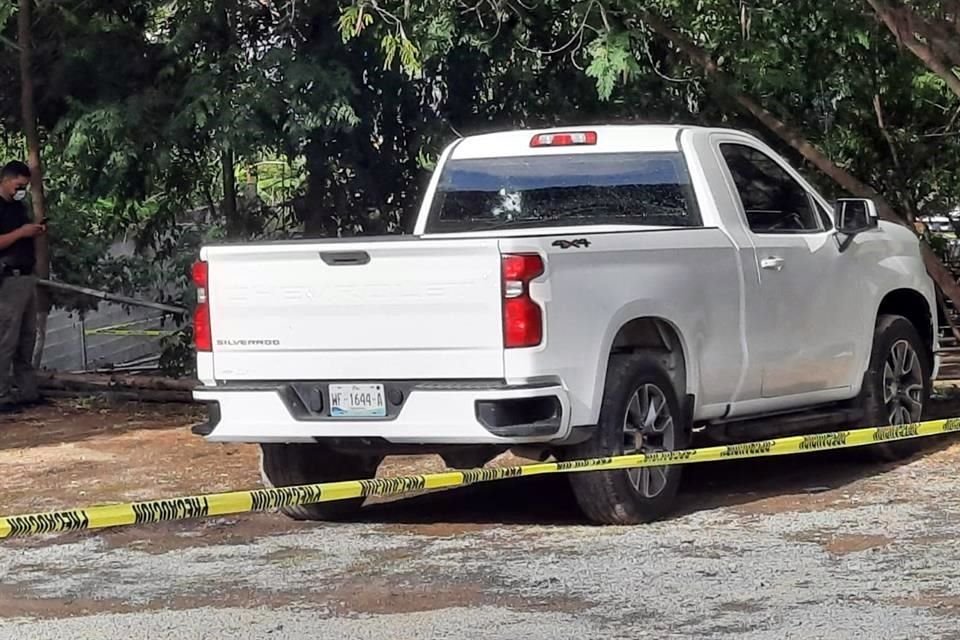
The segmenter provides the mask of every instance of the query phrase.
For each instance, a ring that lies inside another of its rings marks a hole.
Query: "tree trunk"
[[[932,71],[942,78],[951,90],[960,98],[960,78],[952,71],[952,65],[960,65],[960,48],[950,39],[945,39],[940,36],[936,27],[925,21],[908,7],[893,7],[883,0],[867,0],[868,4],[872,7],[893,35]],[[918,31],[925,40],[920,40],[917,36]],[[934,43],[939,45],[935,50]]]
[[[659,17],[648,11],[641,11],[642,20],[655,32],[667,39],[691,60],[703,68],[706,76],[727,91],[740,107],[751,114],[773,133],[801,154],[804,158],[850,193],[858,197],[875,200],[881,219],[907,226],[915,232],[895,211],[877,191],[834,163],[822,152],[805,138],[801,132],[787,124],[765,109],[751,97],[734,88],[734,83],[723,74],[707,52],[668,25]],[[921,241],[921,253],[929,275],[956,307],[960,310],[960,285],[927,244]]]
[[[929,45],[930,51],[952,66],[960,66],[960,41],[955,37],[960,30],[960,24],[940,17],[926,17],[908,4],[899,2],[891,3],[886,0],[866,0],[899,40],[902,34],[909,34],[915,40],[920,40]],[[955,2],[952,10],[957,11],[958,7]]]
[[[243,235],[243,221],[239,219],[236,192],[236,184],[233,153],[229,148],[224,148],[221,154],[221,163],[223,192],[222,211],[226,225],[228,239],[235,239]]]
[[[18,32],[19,60],[21,87],[21,112],[28,153],[27,163],[31,171],[31,198],[34,221],[39,222],[47,217],[41,157],[41,143],[35,113],[34,88],[32,70],[32,0],[19,0],[18,15]],[[39,367],[42,361],[42,355],[45,343],[47,320],[50,307],[50,299],[46,291],[42,289],[38,291],[39,301],[37,317],[37,335],[33,357],[34,366]],[[50,262],[48,237],[44,234],[35,238],[36,260],[36,273],[39,278],[48,279],[50,272]]]
[[[937,291],[937,301],[946,322],[957,344],[960,345],[960,328],[957,327],[950,310],[947,306],[940,291]]]
[[[330,165],[331,145],[327,141],[318,139],[309,142],[304,153],[306,165],[306,185],[305,196],[297,199],[295,206],[298,219],[303,223],[305,236],[312,238],[338,237],[338,215],[342,213],[343,202],[334,202],[339,190]]]

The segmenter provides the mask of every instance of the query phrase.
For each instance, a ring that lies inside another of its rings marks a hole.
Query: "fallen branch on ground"
[[[124,390],[120,388],[67,390],[44,388],[42,393],[49,398],[101,398],[110,403],[130,402],[172,404],[189,404],[193,402],[191,394],[177,391]]]
[[[197,385],[196,381],[187,379],[174,379],[155,376],[140,376],[125,374],[76,374],[56,372],[40,372],[37,379],[42,390],[52,395],[76,395],[107,394],[116,399],[137,400],[148,402],[192,402],[191,390]]]

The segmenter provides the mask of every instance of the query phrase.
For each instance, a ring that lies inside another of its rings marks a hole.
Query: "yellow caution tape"
[[[129,329],[138,325],[156,322],[160,322],[162,318],[155,317],[153,318],[144,318],[96,328],[86,329],[84,333],[88,336],[110,335],[115,336],[132,336],[161,337],[175,334],[177,330],[147,329]]]
[[[0,538],[82,530],[277,509],[281,507],[375,496],[398,496],[416,491],[457,487],[511,478],[551,474],[675,465],[806,453],[871,445],[886,442],[938,435],[960,431],[960,417],[892,427],[865,428],[694,449],[557,462],[548,462],[501,468],[485,468],[388,478],[336,482],[232,492],[91,507],[79,509],[0,518]]]

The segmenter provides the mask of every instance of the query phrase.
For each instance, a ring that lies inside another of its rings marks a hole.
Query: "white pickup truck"
[[[277,486],[369,477],[388,453],[440,453],[450,466],[475,466],[510,448],[527,455],[572,458],[685,448],[695,428],[728,440],[860,422],[873,425],[918,421],[924,409],[938,361],[937,316],[933,284],[925,272],[916,237],[906,228],[878,221],[873,202],[849,199],[830,205],[776,153],[752,136],[731,130],[678,126],[604,126],[559,130],[515,131],[463,138],[445,150],[430,183],[412,236],[206,246],[194,270],[199,302],[194,325],[200,386],[194,398],[209,405],[210,420],[193,430],[211,441],[261,442],[263,480]],[[598,523],[642,523],[666,513],[676,493],[682,468],[675,467],[571,474],[574,491],[586,516]],[[293,518],[331,518],[358,506],[354,501],[286,508]]]

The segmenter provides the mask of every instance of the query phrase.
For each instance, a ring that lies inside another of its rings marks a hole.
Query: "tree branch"
[[[903,204],[906,210],[906,218],[908,222],[913,223],[916,218],[916,209],[909,191],[908,187],[905,182],[906,173],[903,168],[895,141],[886,124],[880,93],[875,93],[873,103],[879,129],[888,146],[896,173],[895,181],[899,183],[902,194]]]
[[[851,194],[864,198],[868,198],[876,202],[879,214],[884,220],[907,226],[906,222],[877,191],[834,163],[799,131],[778,118],[750,96],[736,89],[733,82],[721,71],[708,52],[691,41],[663,21],[660,16],[646,10],[640,10],[640,17],[652,30],[668,40],[691,60],[702,68],[706,77],[718,85],[733,98],[740,108],[752,115],[774,134],[801,154],[805,159]],[[930,276],[957,308],[960,308],[960,287],[952,274],[925,242],[921,242],[921,252],[924,263]]]
[[[953,71],[951,64],[960,66],[960,48],[948,40],[940,41],[932,33],[934,29],[908,7],[893,7],[884,0],[866,0],[885,24],[891,33],[932,71],[944,80],[953,93],[960,97],[960,79]],[[919,32],[930,42],[939,42],[941,51],[935,50],[932,46],[917,38],[917,25],[923,27]]]

